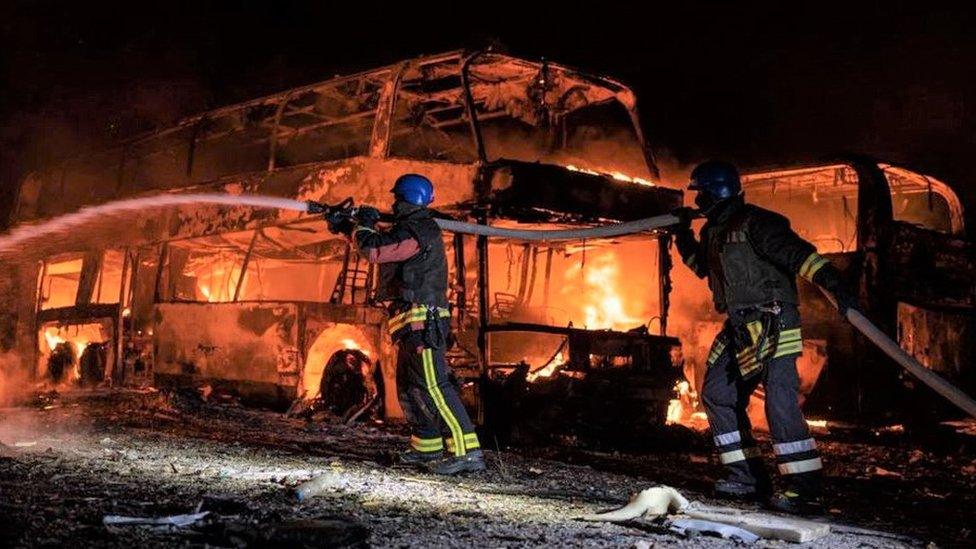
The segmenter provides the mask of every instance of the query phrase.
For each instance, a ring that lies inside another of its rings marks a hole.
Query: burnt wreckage
[[[682,192],[662,186],[638,121],[633,92],[618,82],[547,62],[532,62],[492,52],[448,52],[299,88],[188,118],[173,127],[31,174],[21,183],[12,223],[27,223],[117,199],[172,193],[260,194],[332,203],[348,198],[388,209],[390,183],[405,171],[425,174],[437,184],[435,208],[456,218],[484,224],[542,229],[634,220],[668,212],[682,203]],[[18,352],[36,380],[58,384],[225,386],[248,398],[282,402],[320,397],[323,390],[343,385],[328,372],[357,380],[349,395],[326,397],[338,416],[358,418],[357,404],[376,402],[387,418],[400,417],[385,311],[371,302],[375,271],[344,240],[329,233],[321,219],[288,211],[219,206],[193,206],[149,211],[128,223],[96,224],[66,240],[42,242],[5,264],[4,344]],[[715,321],[679,283],[672,296],[670,234],[660,231],[611,239],[573,242],[527,242],[447,234],[456,343],[449,356],[466,398],[481,420],[522,435],[597,434],[626,416],[629,426],[656,426],[675,414],[674,388],[683,373],[693,382],[700,376],[700,349]],[[857,160],[838,164],[750,175],[746,186],[750,199],[805,222],[822,253],[837,253],[883,327],[905,326],[903,344],[958,379],[969,375],[963,343],[972,333],[974,247],[963,240],[961,205],[946,185],[903,169]],[[825,412],[871,391],[844,363],[857,346],[852,332],[805,287],[814,367],[810,386],[824,387]],[[934,269],[946,284],[922,289],[905,279],[918,270]],[[829,229],[817,227],[811,211],[825,211],[838,212]],[[894,367],[884,365],[885,379],[898,380]],[[952,334],[934,326],[959,326]]]

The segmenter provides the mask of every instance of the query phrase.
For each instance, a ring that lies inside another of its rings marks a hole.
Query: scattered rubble
[[[663,446],[635,456],[566,446],[497,452],[488,441],[489,472],[462,478],[440,478],[395,464],[394,455],[407,439],[398,427],[376,423],[354,426],[309,423],[274,413],[203,401],[197,392],[148,392],[64,394],[57,409],[6,409],[0,412],[0,440],[15,459],[0,458],[0,538],[22,545],[94,545],[110,547],[205,546],[411,546],[440,547],[477,544],[488,546],[567,546],[626,547],[682,544],[691,547],[727,547],[731,541],[687,531],[686,540],[662,524],[644,520],[613,524],[577,521],[577,517],[624,505],[628,494],[666,481],[705,506],[720,505],[703,494],[720,470],[703,438],[697,445]],[[973,543],[970,511],[976,503],[976,478],[961,471],[974,464],[974,449],[961,442],[949,450],[911,445],[898,434],[888,434],[868,444],[826,438],[822,443],[827,465],[831,533],[809,547],[904,547],[932,541],[943,547]],[[188,527],[158,532],[153,525],[105,527],[106,515],[156,518],[206,513],[207,519]],[[903,475],[899,478],[864,475],[867,464],[880,464]],[[309,480],[318,485],[316,496],[296,501],[296,494]],[[15,448],[11,443],[24,439],[37,440],[35,447]],[[742,505],[742,512],[758,512],[756,506]]]

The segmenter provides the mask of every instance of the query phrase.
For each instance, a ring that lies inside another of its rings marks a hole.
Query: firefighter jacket
[[[840,279],[827,259],[816,253],[815,247],[798,236],[791,228],[788,220],[781,215],[754,205],[744,203],[742,197],[736,197],[704,225],[700,233],[700,241],[696,241],[690,229],[680,230],[676,236],[676,243],[683,260],[700,278],[707,278],[716,309],[721,313],[749,309],[776,302],[796,305],[798,301],[796,282],[797,274],[813,282],[821,282],[813,279],[825,268],[831,271],[831,281]]]
[[[839,272],[828,260],[817,253],[813,245],[800,238],[790,227],[789,221],[781,215],[744,202],[742,197],[735,197],[704,225],[697,242],[688,226],[676,233],[676,243],[683,260],[701,279],[707,277],[716,309],[729,315],[725,325],[713,344],[706,362],[711,367],[726,352],[731,352],[744,379],[761,372],[764,363],[771,359],[800,354],[802,350],[796,279],[798,275],[837,294],[845,295]]]
[[[353,235],[357,246],[370,262],[379,263],[379,276],[376,299],[381,302],[389,302],[395,305],[420,305],[432,308],[447,309],[448,271],[446,255],[441,231],[427,208],[419,208],[399,218],[389,230],[381,232],[366,226],[358,226]]]

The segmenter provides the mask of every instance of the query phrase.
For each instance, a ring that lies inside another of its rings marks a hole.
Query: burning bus
[[[532,62],[488,51],[471,54],[459,51],[414,59],[355,75],[340,77],[198,115],[169,128],[32,174],[21,185],[12,222],[23,224],[122,198],[205,192],[266,195],[332,203],[348,198],[388,209],[391,181],[404,172],[424,173],[438,186],[434,207],[447,215],[477,223],[530,228],[568,227],[637,219],[668,212],[682,202],[682,192],[655,185],[657,169],[645,145],[632,92],[621,83],[548,62]],[[375,272],[344,240],[328,232],[322,219],[294,212],[223,206],[189,206],[144,211],[137,216],[96,223],[64,239],[39,243],[7,265],[15,285],[6,293],[8,340],[31,365],[35,379],[49,382],[128,385],[227,386],[249,398],[280,401],[314,397],[337,386],[328,371],[361,371],[368,393],[378,395],[388,417],[399,416],[391,347],[385,332],[386,313],[371,301]],[[676,376],[676,339],[668,336],[669,238],[665,231],[605,240],[544,243],[447,234],[456,342],[449,359],[473,403],[487,404],[489,391],[474,389],[521,371],[523,379],[627,379],[635,400],[658,403],[648,421],[662,421]]]

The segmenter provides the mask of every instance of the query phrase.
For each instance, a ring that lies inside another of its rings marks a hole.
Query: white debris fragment
[[[670,523],[669,529],[681,535],[685,535],[703,533],[709,533],[717,535],[725,539],[731,539],[741,543],[752,544],[759,540],[759,536],[742,528],[717,522],[697,519],[676,519]]]
[[[582,516],[582,520],[593,521],[620,522],[640,518],[651,518],[683,510],[689,505],[689,501],[676,490],[668,486],[657,486],[643,491],[634,496],[626,506],[617,510],[605,513]]]
[[[209,512],[203,512],[191,514],[176,515],[161,517],[133,517],[113,515],[108,515],[103,518],[103,524],[107,527],[132,526],[150,526],[168,528],[186,528],[205,521],[210,514]]]
[[[668,514],[680,513],[686,515],[680,519],[688,518],[724,524],[743,529],[762,538],[783,540],[801,543],[816,540],[829,534],[830,526],[826,524],[762,513],[745,511],[736,508],[716,507],[707,506],[699,502],[690,502],[675,489],[667,486],[659,486],[642,491],[635,495],[626,506],[610,512],[583,516],[581,520],[594,521],[618,522],[659,517]]]

